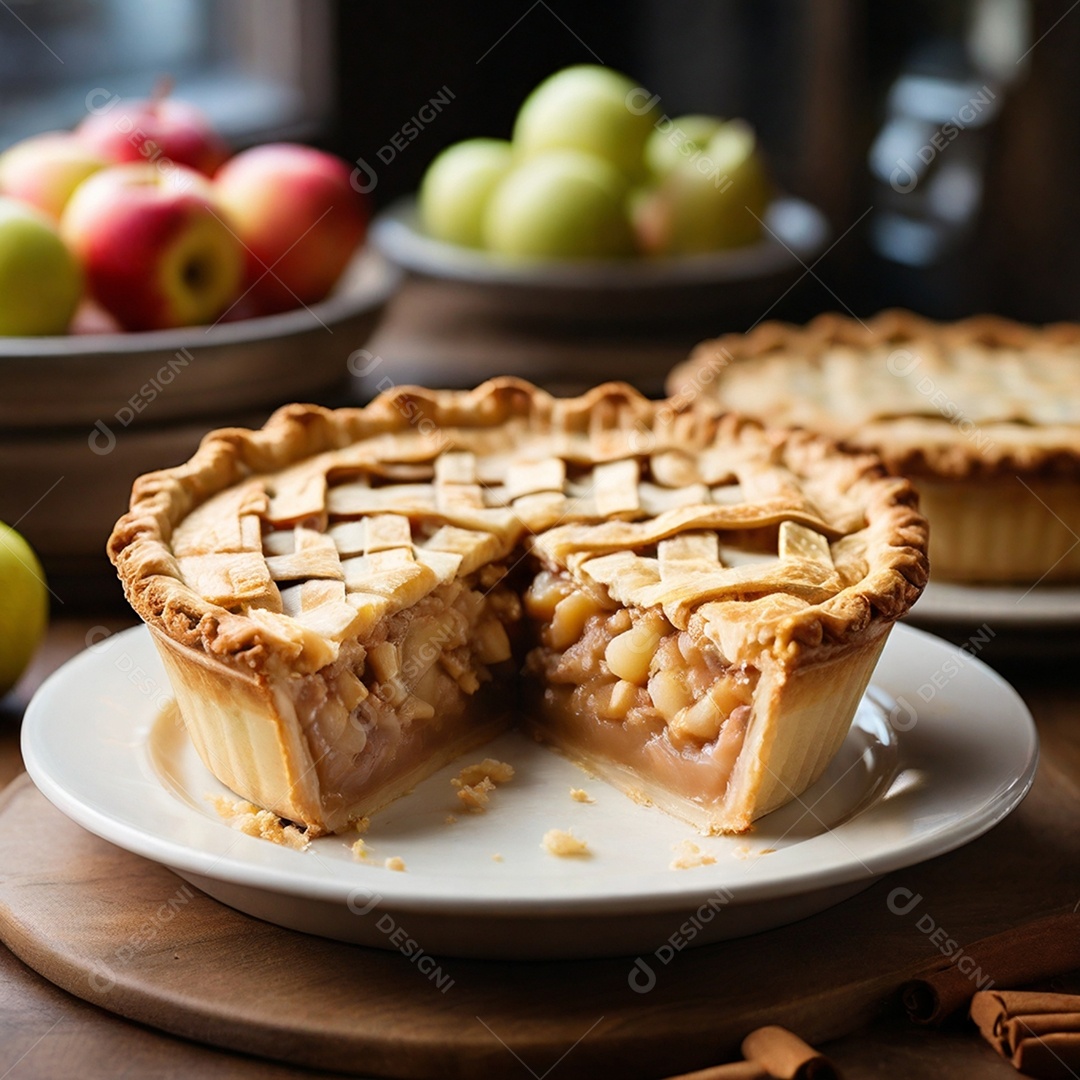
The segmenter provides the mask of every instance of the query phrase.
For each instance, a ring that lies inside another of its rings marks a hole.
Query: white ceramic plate
[[[1080,627],[1080,585],[995,586],[930,581],[909,617],[911,621],[928,625],[968,623],[986,623],[993,628],[1048,630],[1057,628]]]
[[[503,314],[524,318],[596,323],[655,321],[709,315],[731,305],[774,301],[780,292],[776,282],[785,275],[798,275],[825,247],[831,232],[822,211],[802,200],[787,196],[776,199],[765,212],[766,231],[759,242],[738,249],[680,257],[577,260],[526,260],[507,258],[434,239],[420,228],[415,196],[398,200],[376,218],[371,229],[372,244],[388,259],[413,273],[477,289],[497,300]]]
[[[120,846],[168,866],[222,902],[280,925],[377,947],[404,948],[405,942],[435,954],[512,958],[614,955],[654,952],[674,935],[698,944],[751,933],[810,915],[868,886],[877,876],[953,849],[986,831],[1018,805],[1033,780],[1038,745],[1031,717],[1015,691],[984,665],[934,637],[897,626],[846,742],[822,779],[799,800],[759,821],[747,836],[703,838],[655,809],[642,807],[527,739],[510,732],[483,750],[515,765],[517,776],[495,793],[490,812],[445,823],[457,804],[449,780],[462,764],[445,769],[374,817],[366,839],[379,866],[357,863],[342,837],[322,837],[302,853],[241,834],[220,821],[205,796],[225,790],[207,772],[167,710],[168,686],[147,632],[139,627],[106,640],[65,665],[37,692],[23,722],[23,752],[30,775],[50,800],[82,826]],[[557,859],[541,850],[541,837],[550,828],[572,828],[595,853],[588,859]],[[690,838],[717,861],[678,872],[670,868],[673,845]],[[404,874],[384,869],[380,861],[396,854],[407,863]],[[570,788],[584,788],[596,801],[589,805],[570,798]],[[917,688],[939,684],[927,702]]]

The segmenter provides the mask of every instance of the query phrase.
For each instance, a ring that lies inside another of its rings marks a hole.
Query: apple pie
[[[283,408],[260,430],[225,429],[209,434],[189,463],[141,477],[108,545],[129,599],[151,630],[194,744],[210,770],[238,795],[318,834],[342,830],[515,721],[638,800],[656,804],[707,832],[736,831],[796,796],[818,777],[841,743],[892,623],[908,611],[926,581],[926,527],[910,486],[869,455],[846,453],[811,433],[768,430],[702,402],[682,407],[651,403],[627,386],[609,383],[575,399],[557,399],[524,382],[503,377],[467,393],[394,388],[363,409]]]
[[[678,402],[708,397],[731,409],[771,423],[803,427],[836,438],[846,448],[877,453],[893,473],[913,479],[932,530],[931,560],[935,579],[995,583],[1080,580],[1080,326],[1065,324],[1036,328],[989,316],[941,325],[902,311],[887,311],[865,323],[829,313],[802,327],[767,322],[745,335],[734,334],[703,343],[669,375],[668,390]]]

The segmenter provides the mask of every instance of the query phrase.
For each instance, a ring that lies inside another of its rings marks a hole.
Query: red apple
[[[76,128],[77,137],[87,146],[114,163],[137,162],[153,162],[164,174],[170,164],[185,166],[210,176],[229,157],[229,148],[212,127],[208,118],[197,108],[187,103],[166,97],[127,101],[119,99],[86,117]]]
[[[350,185],[351,166],[335,156],[301,145],[281,143],[255,147],[235,155],[218,171],[213,182],[217,197],[248,251],[248,285],[262,312],[282,311],[321,300],[331,290],[365,234],[368,213],[366,199]]]
[[[57,220],[74,190],[87,177],[109,164],[105,158],[88,147],[71,132],[58,131],[43,133],[20,141],[0,155],[0,191],[37,207]]]
[[[210,322],[218,318],[239,296],[244,268],[244,253],[240,243],[213,202],[211,183],[193,170],[177,168],[163,176],[152,164],[129,164],[110,167],[89,178],[76,190],[61,219],[61,233],[83,264],[90,291],[95,300],[129,330],[148,330]]]

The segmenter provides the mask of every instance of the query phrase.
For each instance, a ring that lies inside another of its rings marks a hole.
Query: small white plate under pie
[[[947,852],[986,832],[1017,806],[1031,785],[1037,761],[1037,738],[1030,714],[1014,690],[982,662],[927,634],[899,625],[894,630],[844,745],[821,779],[797,800],[759,820],[745,836],[707,838],[654,808],[641,806],[525,737],[512,732],[437,774],[374,816],[365,837],[373,862],[360,863],[348,848],[355,837],[324,836],[300,852],[240,833],[221,820],[206,796],[226,792],[202,764],[170,709],[168,685],[145,627],[125,631],[80,654],[47,681],[27,708],[21,741],[27,769],[42,792],[74,821],[108,841],[165,865],[225,904],[282,926],[376,947],[480,958],[555,958],[651,953],[673,938],[692,946],[749,934],[811,915],[866,888],[880,875]],[[462,766],[487,755],[512,763],[517,775],[494,793],[488,813],[465,814],[449,781]],[[589,845],[589,858],[555,858],[540,846],[545,832],[569,828]],[[716,861],[688,869],[671,869],[676,846],[687,840]],[[402,858],[406,872],[384,869],[385,857]],[[594,802],[575,801],[570,788],[584,789]]]

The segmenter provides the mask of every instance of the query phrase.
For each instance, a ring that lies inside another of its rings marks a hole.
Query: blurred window
[[[304,137],[324,125],[332,100],[331,10],[326,0],[6,0],[0,4],[0,147],[39,131],[74,126],[87,112],[87,95],[102,89],[126,98],[145,98],[164,75],[175,80],[174,94],[203,108],[228,140],[238,144],[274,137]]]

